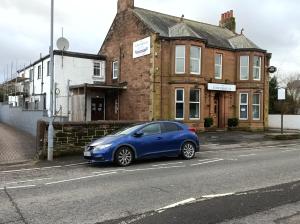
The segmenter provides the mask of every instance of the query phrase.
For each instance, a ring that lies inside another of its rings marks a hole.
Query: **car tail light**
[[[196,131],[196,128],[189,127],[189,129],[188,130],[192,132],[196,133],[197,129]]]

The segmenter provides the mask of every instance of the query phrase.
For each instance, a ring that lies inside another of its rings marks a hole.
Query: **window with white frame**
[[[41,79],[42,77],[41,66],[38,66],[38,79]]]
[[[192,46],[190,49],[190,73],[193,74],[198,74],[198,76],[201,72],[201,48],[199,47]]]
[[[240,120],[248,120],[248,93],[240,93],[240,107],[239,111],[240,111],[239,115]]]
[[[215,54],[215,79],[222,79],[222,54]]]
[[[34,78],[34,69],[33,68],[29,70],[29,75],[31,83],[32,82]]]
[[[260,94],[253,94],[252,110],[252,114],[253,120],[260,120]]]
[[[179,120],[183,120],[184,118],[184,89],[176,89],[175,92],[175,118]]]
[[[175,58],[176,56],[175,61],[175,73],[177,74],[181,74],[185,73],[185,46],[183,45],[177,45],[176,47]]]
[[[253,79],[256,80],[260,80],[261,78],[261,57],[257,56],[254,56],[253,59]]]
[[[190,119],[200,119],[200,90],[198,89],[192,89],[190,90],[190,94],[189,111],[190,115],[189,116]]]
[[[249,78],[249,56],[240,56],[240,80],[248,80]]]
[[[113,79],[118,79],[119,75],[119,62],[118,61],[114,61],[113,64]]]
[[[94,73],[93,75],[97,77],[103,77],[103,64],[100,62],[94,62]]]

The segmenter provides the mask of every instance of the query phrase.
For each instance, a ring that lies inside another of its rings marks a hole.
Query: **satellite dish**
[[[56,43],[58,49],[61,50],[67,51],[69,48],[69,42],[66,38],[62,37],[58,39]]]

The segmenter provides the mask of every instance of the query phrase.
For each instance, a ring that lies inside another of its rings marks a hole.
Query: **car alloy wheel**
[[[183,144],[182,149],[182,154],[183,158],[188,160],[193,158],[195,155],[195,147],[193,143],[187,142]]]
[[[118,165],[123,166],[129,166],[132,162],[133,158],[133,154],[131,149],[127,147],[122,147],[117,151],[116,156],[116,163],[117,161]]]

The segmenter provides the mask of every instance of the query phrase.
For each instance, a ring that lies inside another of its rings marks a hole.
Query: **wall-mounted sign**
[[[147,38],[137,41],[133,43],[133,58],[136,58],[141,57],[147,55],[151,54],[150,53],[150,49],[151,39],[152,38],[148,37]]]
[[[236,90],[236,85],[222,84],[212,83],[208,83],[208,90],[222,91],[235,92]]]
[[[278,100],[285,100],[286,98],[286,90],[283,88],[279,88],[278,91]]]
[[[268,69],[268,72],[271,73],[275,73],[277,70],[278,69],[274,66],[270,66]]]

